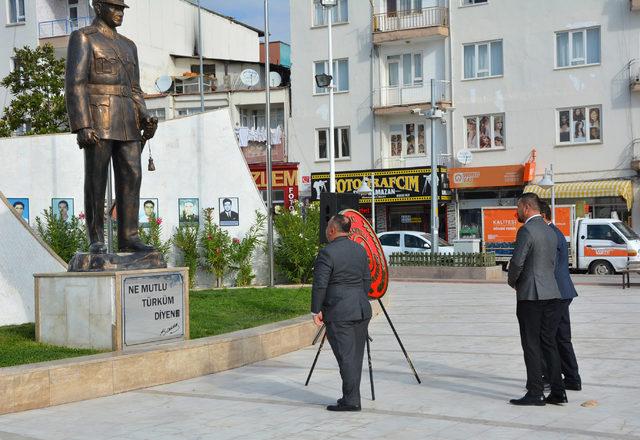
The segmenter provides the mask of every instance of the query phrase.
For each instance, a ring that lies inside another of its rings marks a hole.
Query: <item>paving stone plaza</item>
[[[388,310],[417,369],[423,383],[418,386],[383,315],[375,318],[370,327],[376,400],[371,402],[368,375],[363,370],[361,413],[329,413],[323,408],[338,398],[340,385],[336,362],[326,345],[308,387],[303,386],[317,347],[313,347],[234,370],[177,383],[89,401],[0,416],[0,440],[143,440],[187,439],[194,440],[251,439],[477,439],[640,439],[640,300],[637,289],[624,290],[614,285],[578,285],[579,297],[572,305],[574,342],[583,381],[583,391],[568,391],[569,403],[563,406],[514,407],[507,401],[524,393],[525,372],[516,319],[514,293],[505,284],[409,283],[393,282],[390,287]]]

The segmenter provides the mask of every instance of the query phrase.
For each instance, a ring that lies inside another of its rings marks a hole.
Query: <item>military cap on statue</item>
[[[103,3],[115,5],[124,7],[125,8],[129,8],[129,6],[123,2],[125,1],[123,0],[94,0],[95,3]]]

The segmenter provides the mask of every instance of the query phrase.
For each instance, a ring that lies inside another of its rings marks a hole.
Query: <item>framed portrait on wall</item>
[[[51,206],[54,217],[63,219],[65,221],[70,221],[74,214],[74,198],[52,198]]]
[[[7,198],[8,201],[13,209],[28,223],[29,221],[29,198]]]
[[[179,216],[179,224],[181,225],[186,224],[184,225],[199,224],[199,198],[178,198]]]
[[[139,225],[142,227],[149,227],[149,223],[152,216],[157,220],[159,216],[158,203],[158,198],[140,198],[139,215]]]
[[[239,198],[235,197],[220,197],[219,200],[219,226],[239,226]]]

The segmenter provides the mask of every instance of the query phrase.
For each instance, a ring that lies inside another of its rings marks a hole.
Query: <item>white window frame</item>
[[[413,86],[418,87],[424,86],[424,58],[422,52],[418,51],[419,52],[411,52],[389,55],[387,56],[385,65],[387,78],[387,87],[396,87],[400,88]],[[394,86],[390,85],[390,73],[389,66],[391,57],[400,57],[396,60],[395,58],[391,63],[398,63],[398,85]],[[404,83],[404,56],[411,56],[411,83],[407,84]],[[421,71],[422,75],[418,76],[416,73],[416,65],[417,67],[416,58],[419,55],[421,62]]]
[[[335,149],[335,153],[338,153],[334,160],[350,160],[351,156],[352,146],[350,132],[350,126],[335,126],[334,131],[338,133],[334,140]],[[316,162],[329,162],[330,146],[329,131],[328,127],[315,129],[315,152]],[[327,157],[325,158],[320,157],[319,144],[319,132],[326,132],[326,136],[327,148],[326,146]],[[342,139],[341,132],[346,129],[349,143],[349,156],[343,156],[342,147]]]
[[[25,24],[26,20],[25,2],[29,0],[6,0],[7,12],[7,24],[12,25]],[[15,7],[16,13],[16,20],[14,21],[11,15],[11,7],[12,3]],[[22,1],[22,10],[21,12],[19,6]]]
[[[334,89],[334,93],[348,93],[349,91],[350,83],[349,78],[347,78],[348,86],[346,90],[339,90],[340,79],[339,66],[338,68],[340,62],[346,62],[347,66],[347,73],[349,76],[349,60],[350,59],[346,58],[333,59],[334,64],[333,73],[333,83],[336,88]],[[328,74],[328,60],[321,60],[319,61],[314,61],[312,69],[313,77],[313,95],[316,96],[327,95],[329,92],[329,88],[318,88],[315,80],[316,70],[316,65],[320,63],[324,64],[323,72]]]
[[[567,69],[601,65],[602,61],[602,51],[601,53],[602,45],[601,41],[602,39],[602,30],[600,26],[592,26],[583,28],[559,31],[555,32],[554,45],[554,63],[555,69]],[[599,29],[599,37],[598,41],[599,47],[600,60],[595,63],[587,63],[589,50],[588,46],[587,31],[592,29]],[[558,62],[558,38],[560,34],[567,34],[568,42],[569,64],[566,66],[560,66]],[[573,58],[573,34],[582,33],[582,37],[584,50],[584,58]],[[573,63],[583,59],[583,63],[579,64],[575,64]]]
[[[505,113],[489,113],[485,114],[463,116],[463,125],[464,129],[463,131],[465,148],[475,152],[494,151],[506,150],[506,120]],[[480,123],[483,117],[489,117],[491,148],[480,148]],[[467,121],[471,118],[475,118],[476,124],[476,137],[475,146],[468,145]],[[495,120],[496,116],[502,118],[502,125],[503,123],[502,132],[503,130],[502,136],[503,146],[495,146]]]
[[[603,118],[602,105],[598,104],[594,105],[579,105],[571,107],[559,108],[555,110],[556,146],[569,146],[595,144],[599,144],[603,143]],[[584,121],[585,141],[575,141],[575,129],[574,110],[579,108],[584,109],[585,110]],[[562,142],[560,140],[560,113],[564,111],[569,111],[570,140]],[[591,123],[590,118],[590,113],[592,109],[598,109],[599,113],[599,139],[590,140]]]
[[[467,0],[460,0],[460,7],[472,7],[476,6],[487,5],[489,2],[489,0],[482,1],[476,0],[470,0],[473,2],[471,3],[465,4],[465,1]]]
[[[328,14],[332,12],[327,10],[314,0],[309,0],[312,1],[311,13],[312,15],[311,20],[312,28],[322,28],[328,26]],[[331,10],[335,9],[338,15],[337,20],[332,20],[332,25],[340,25],[349,23],[349,0],[338,0],[336,6],[329,8]],[[320,7],[324,9],[323,14],[323,23],[316,23],[316,7]],[[341,3],[347,1],[347,17],[341,17],[340,12],[342,9]],[[302,1],[304,0],[297,0]]]
[[[391,159],[398,159],[420,157],[426,157],[428,149],[427,146],[427,136],[426,131],[427,125],[423,122],[403,122],[396,124],[389,124],[389,130],[388,145],[389,153],[388,157]],[[414,125],[414,154],[408,154],[407,126]],[[392,155],[392,144],[391,140],[393,135],[400,135],[401,143],[401,155]],[[423,126],[424,138],[423,140],[424,144],[424,152],[420,154],[419,150],[418,135],[420,131],[420,126]],[[403,127],[400,131],[392,129],[393,126],[399,126]]]
[[[492,78],[496,78],[504,76],[504,43],[502,39],[464,44],[462,46],[462,73],[461,77],[463,81],[479,80]],[[492,56],[491,45],[498,42],[502,44],[502,52],[503,56],[502,63],[502,69],[503,73],[492,75],[491,72],[492,61],[491,56]],[[474,46],[475,77],[465,77],[465,62],[464,55],[465,47]],[[478,76],[480,71],[479,66],[479,46],[487,46],[487,50],[488,70],[482,69],[488,73],[486,76]]]

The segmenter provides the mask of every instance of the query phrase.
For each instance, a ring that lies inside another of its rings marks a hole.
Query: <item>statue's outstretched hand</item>
[[[145,141],[153,138],[157,129],[158,123],[158,117],[147,116],[143,121],[143,130],[142,137]]]
[[[91,128],[82,128],[77,133],[77,141],[80,148],[86,148],[94,146],[99,142],[99,138],[96,131]]]

